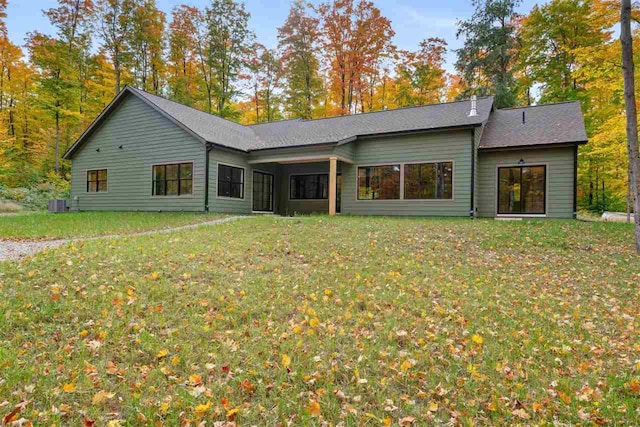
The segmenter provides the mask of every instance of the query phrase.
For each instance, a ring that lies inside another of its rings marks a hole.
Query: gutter
[[[573,155],[574,163],[574,172],[573,193],[573,219],[577,219],[577,199],[578,177],[578,151],[579,145],[576,144],[574,147],[574,157]]]
[[[475,194],[474,196],[475,184],[475,159],[476,155],[475,138],[475,129],[472,129],[471,134],[471,145],[472,149],[471,168],[471,188],[470,195],[471,193],[470,208],[470,217],[473,218],[475,217],[475,209],[474,202]]]
[[[209,212],[209,181],[210,171],[209,173],[210,165],[210,153],[213,148],[213,144],[207,142],[205,149],[206,154],[205,161],[205,187],[204,210],[205,213]]]
[[[588,142],[587,140],[575,141],[557,142],[522,145],[497,146],[485,147],[480,146],[479,151],[487,152],[490,151],[503,151],[520,150],[535,149],[552,148],[569,147],[587,144]]]

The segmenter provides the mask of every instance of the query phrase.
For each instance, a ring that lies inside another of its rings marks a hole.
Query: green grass
[[[235,419],[238,425],[337,425],[354,426],[403,425],[451,424],[640,424],[640,259],[633,254],[631,226],[620,224],[566,221],[514,222],[337,217],[286,219],[260,217],[216,226],[167,234],[81,243],[0,267],[0,396],[9,403],[0,408],[0,416],[22,401],[29,401],[19,415],[38,425],[79,425],[85,417],[103,426],[110,420],[123,420],[123,425],[195,425]]]
[[[89,237],[121,233],[125,234],[179,226],[207,221],[223,216],[219,214],[207,214],[187,212],[164,212],[160,213],[138,212],[102,212],[78,212],[59,214],[51,214],[42,212],[34,213],[27,213],[14,216],[0,216],[0,239],[46,239],[80,237]]]

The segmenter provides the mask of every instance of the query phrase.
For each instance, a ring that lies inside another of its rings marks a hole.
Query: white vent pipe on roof
[[[471,109],[468,115],[469,117],[473,117],[477,116],[477,99],[476,95],[472,95],[471,98]]]

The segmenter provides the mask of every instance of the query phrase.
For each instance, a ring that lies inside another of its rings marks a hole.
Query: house
[[[245,126],[130,87],[124,88],[63,156],[72,161],[71,210],[209,211],[245,214],[265,211],[286,215],[315,212],[367,215],[523,217],[573,218],[576,214],[577,147],[587,141],[580,104],[572,102],[508,109],[495,109],[492,97],[312,120],[289,120]]]

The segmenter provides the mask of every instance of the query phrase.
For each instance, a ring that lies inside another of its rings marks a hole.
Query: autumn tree
[[[250,122],[256,123],[273,121],[282,117],[279,107],[280,105],[280,88],[282,76],[282,66],[279,57],[275,50],[268,49],[259,43],[255,43],[251,50],[253,53],[250,58],[247,65],[252,95],[251,100],[252,110],[255,115]]]
[[[38,164],[43,157],[31,136],[31,131],[33,120],[34,101],[33,96],[34,92],[32,83],[34,79],[32,67],[23,61],[23,51],[9,40],[5,23],[7,4],[5,0],[0,0],[0,183],[7,184],[14,186],[29,180],[32,166]]]
[[[443,100],[446,95],[446,73],[444,69],[444,58],[447,48],[447,44],[442,38],[430,38],[420,42],[417,52],[401,51],[396,71],[397,76],[395,81],[397,97],[396,102],[398,106],[406,106],[436,103]]]
[[[513,73],[517,58],[516,43],[516,34],[513,22],[516,15],[514,11],[520,0],[473,0],[475,11],[472,17],[468,20],[458,22],[457,37],[464,37],[464,45],[457,52],[456,68],[460,73],[465,81],[467,88],[463,93],[463,97],[474,93],[480,95],[495,94],[495,105],[500,108],[513,106],[516,102],[518,89]]]
[[[626,113],[626,131],[629,162],[629,174],[634,205],[635,239],[636,253],[640,256],[640,152],[638,138],[638,121],[635,90],[635,68],[633,54],[633,39],[631,29],[631,0],[622,0],[621,5],[621,27],[620,38],[622,49],[622,72],[624,80],[624,94]]]
[[[57,37],[52,37],[38,32],[30,33],[27,44],[30,54],[30,60],[37,68],[40,74],[39,95],[39,101],[43,108],[51,113],[54,118],[55,128],[55,171],[60,173],[61,138],[62,126],[68,120],[78,121],[81,113],[79,105],[81,97],[81,74],[85,65],[84,61],[89,47],[89,24],[93,10],[93,4],[91,0],[59,0],[59,7],[46,10],[45,14],[57,31]],[[71,143],[71,136],[67,128],[67,146]]]
[[[102,44],[103,49],[113,66],[115,77],[115,94],[119,93],[122,87],[122,82],[123,72],[128,65],[130,60],[129,32],[133,29],[133,14],[136,4],[134,0],[97,0],[96,9],[96,22],[101,34]]]
[[[557,0],[541,5],[535,5],[527,17],[523,19],[518,37],[529,42],[523,44],[519,50],[520,62],[528,66],[533,83],[539,85],[538,90],[540,94],[539,103],[581,99],[585,102],[587,97],[579,95],[585,92],[584,81],[580,81],[575,72],[578,67],[578,49],[602,45],[604,41],[602,29],[596,27],[585,17],[591,16],[592,0]]]
[[[329,64],[329,71],[331,78],[331,90],[338,107],[338,114],[346,114],[355,112],[358,95],[362,88],[365,74],[376,69],[381,57],[390,53],[394,49],[391,40],[395,33],[391,27],[391,23],[372,2],[364,0],[336,0],[319,5],[318,11],[322,18],[323,40],[323,48]]]
[[[322,91],[322,82],[319,72],[320,65],[319,60],[319,20],[309,14],[309,5],[301,0],[296,0],[292,5],[287,18],[282,27],[278,28],[278,45],[282,53],[281,58],[284,76],[286,80],[285,97],[286,110],[291,117],[309,119],[313,117],[313,111],[319,102]]]
[[[238,94],[237,81],[249,55],[249,48],[253,41],[254,36],[248,26],[249,14],[244,8],[244,4],[231,0],[212,0],[211,6],[206,9],[205,17],[207,32],[205,41],[208,45],[206,58],[207,66],[211,73],[211,83],[215,99],[214,112],[222,117],[232,117],[236,115],[231,106],[230,102]]]
[[[190,6],[181,5],[173,8],[171,21],[169,27],[168,75],[167,76],[168,92],[172,99],[190,106],[196,105],[197,100],[202,98],[206,90],[205,98],[209,101],[211,100],[211,88],[201,87],[198,82],[202,82],[202,76],[199,72],[200,68],[199,48],[197,36],[199,30],[196,26],[202,19],[198,9]],[[208,108],[211,112],[211,104]]]
[[[155,0],[145,0],[134,6],[131,17],[131,30],[127,37],[131,56],[132,73],[136,86],[159,95],[163,84],[164,62],[163,54],[165,41],[165,28],[166,20],[164,12],[160,11],[157,6]]]

